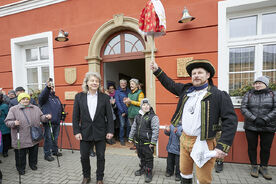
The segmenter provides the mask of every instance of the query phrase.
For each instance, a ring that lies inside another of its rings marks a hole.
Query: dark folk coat
[[[221,130],[222,132],[220,139],[218,140],[216,148],[217,148],[227,153],[231,147],[236,132],[238,120],[234,110],[234,108],[229,95],[226,92],[218,90],[215,86],[209,85],[206,94],[201,101],[201,140],[203,140],[215,138],[216,132]],[[187,95],[187,90],[193,85],[190,83],[185,84],[181,83],[176,83],[170,78],[159,68],[154,74],[165,88],[172,93],[180,97],[179,98],[176,110],[170,122],[176,127],[180,121],[181,123],[184,106],[189,97]],[[182,122],[183,125],[186,122]]]

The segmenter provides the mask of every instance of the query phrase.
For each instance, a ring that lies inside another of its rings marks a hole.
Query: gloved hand
[[[266,121],[264,119],[257,117],[255,121],[255,123],[258,127],[262,127],[266,125]]]

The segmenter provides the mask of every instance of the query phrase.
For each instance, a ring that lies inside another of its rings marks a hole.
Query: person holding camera
[[[62,153],[58,152],[58,147],[57,142],[58,144],[58,138],[60,130],[60,123],[63,110],[61,102],[58,96],[55,95],[54,87],[52,78],[49,78],[46,83],[46,87],[43,90],[39,96],[39,104],[41,107],[43,113],[46,114],[50,114],[52,115],[51,124],[53,132],[54,141],[52,140],[50,126],[49,122],[43,124],[44,128],[44,159],[48,161],[53,161],[54,157],[51,156],[53,155],[58,156],[62,156]]]

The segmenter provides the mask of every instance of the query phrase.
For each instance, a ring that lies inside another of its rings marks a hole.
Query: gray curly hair
[[[99,82],[100,84],[98,89],[102,88],[101,87],[101,75],[99,73],[95,72],[87,72],[85,75],[85,77],[83,81],[82,88],[84,93],[87,93],[89,90],[87,83],[88,81],[91,77],[95,77],[99,79]]]
[[[136,83],[136,85],[139,85],[139,80],[135,78],[133,78],[129,81],[132,82]]]

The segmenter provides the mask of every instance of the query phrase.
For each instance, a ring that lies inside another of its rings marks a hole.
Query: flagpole
[[[151,62],[154,63],[154,34],[152,34],[151,37],[152,37],[151,46]],[[150,86],[152,89],[153,85],[153,72],[151,69],[150,72],[151,70],[150,74],[151,78],[150,76]]]

